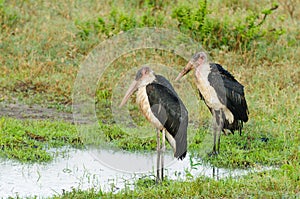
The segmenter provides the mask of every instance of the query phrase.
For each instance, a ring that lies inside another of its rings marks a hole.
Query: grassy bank
[[[293,171],[299,169],[299,165],[289,165],[275,171],[251,174],[237,179],[231,178],[217,181],[203,177],[199,177],[195,180],[188,182],[169,181],[165,182],[159,186],[153,184],[153,182],[143,181],[139,183],[134,191],[127,190],[123,190],[117,194],[97,192],[92,190],[86,191],[74,190],[62,196],[57,196],[52,198],[99,198],[103,197],[114,198],[129,198],[127,197],[136,198],[280,198],[284,197],[291,198],[295,198],[299,197],[299,174],[294,173]]]

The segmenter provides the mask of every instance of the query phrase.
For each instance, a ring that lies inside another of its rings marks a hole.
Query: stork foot
[[[160,178],[156,178],[156,184],[158,184],[162,183],[162,180]]]
[[[155,182],[156,184],[160,184],[161,182],[161,180],[157,177]]]
[[[213,151],[208,153],[209,158],[210,157],[214,156],[218,156],[219,152],[218,152],[214,150]]]

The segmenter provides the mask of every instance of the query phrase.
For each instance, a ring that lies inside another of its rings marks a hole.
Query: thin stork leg
[[[163,182],[164,176],[164,161],[165,145],[165,129],[163,129],[162,132],[162,141],[161,156],[161,179]]]
[[[224,121],[223,117],[223,113],[222,110],[214,110],[213,113],[214,120],[213,125],[213,130],[214,142],[212,155],[217,155],[219,153],[220,147],[220,138],[223,125],[223,121]]]
[[[156,182],[157,184],[160,180],[160,150],[161,152],[160,143],[160,132],[157,128],[157,173]]]
[[[212,125],[214,125],[213,128],[213,132],[214,142],[212,154],[213,155],[217,154],[216,153],[216,133],[215,124]]]
[[[214,110],[213,113],[213,138],[214,142],[213,146],[213,150],[211,154],[211,155],[215,155],[217,154],[216,149],[216,145],[217,129],[217,111]]]
[[[218,140],[217,153],[221,152],[220,151],[220,139],[222,130],[224,126],[225,119],[225,115],[223,111],[224,110],[220,110],[218,115],[219,115],[218,123],[217,124]]]
[[[217,150],[217,154],[219,154],[220,150],[220,141],[221,133],[221,129],[220,129],[216,132],[218,132],[218,141]]]

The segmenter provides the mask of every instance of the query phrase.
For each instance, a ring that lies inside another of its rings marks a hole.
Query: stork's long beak
[[[176,81],[180,80],[180,79],[190,71],[192,71],[190,70],[194,67],[193,66],[191,62],[188,62],[188,63],[184,68],[179,74],[175,80]]]
[[[138,81],[134,80],[131,84],[126,93],[122,101],[119,106],[120,107],[121,107],[127,102],[130,97],[136,90],[138,86]]]

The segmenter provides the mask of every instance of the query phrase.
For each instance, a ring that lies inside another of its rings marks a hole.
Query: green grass
[[[37,121],[29,120],[22,121],[10,118],[2,117],[0,120],[0,144],[1,148],[0,153],[0,157],[5,158],[10,158],[18,160],[22,162],[46,162],[50,161],[54,158],[54,154],[48,151],[53,148],[58,148],[63,146],[68,145],[75,147],[82,147],[82,143],[81,139],[78,135],[75,126],[64,122]]]
[[[248,134],[244,134],[241,136],[236,133],[235,135],[222,136],[221,147],[221,153],[217,158],[208,156],[207,153],[210,152],[212,144],[212,137],[208,129],[203,127],[198,130],[190,129],[188,133],[189,152],[196,156],[200,156],[213,165],[220,167],[238,168],[259,167],[263,165],[273,166],[286,164],[286,163],[299,161],[299,136],[295,135],[286,135],[276,136],[269,133],[263,133],[259,131]],[[64,122],[36,121],[27,120],[23,121],[3,117],[1,120],[1,143],[2,149],[0,154],[3,157],[19,159],[21,161],[48,161],[52,159],[47,149],[64,146],[64,145],[81,146],[84,144],[91,144],[86,140],[84,135],[79,134],[75,126]],[[97,142],[93,139],[92,144],[102,144],[106,143],[111,147],[117,148],[130,151],[143,151],[156,150],[156,138],[154,128],[148,126],[140,129],[124,128],[121,129],[119,125],[106,125],[100,124],[99,129],[96,133],[97,138]],[[141,131],[149,133],[143,137],[140,134]],[[244,131],[250,131],[252,127],[247,127]],[[209,146],[204,145],[209,142]],[[86,136],[91,136],[91,133]]]
[[[280,169],[276,170],[250,174],[246,176],[238,178],[232,178],[217,180],[213,180],[209,178],[199,177],[192,181],[170,181],[168,180],[157,186],[151,179],[142,179],[137,182],[135,190],[131,190],[125,189],[116,194],[108,193],[104,193],[100,191],[90,190],[86,191],[76,190],[71,191],[59,196],[55,196],[52,198],[129,198],[127,197],[134,198],[283,198],[295,198],[299,197],[299,191],[300,187],[299,182],[300,177],[298,172],[299,168],[299,164],[293,165],[283,165]]]
[[[189,110],[190,116],[190,125],[188,135],[189,150],[193,155],[202,157],[204,161],[218,167],[241,168],[258,168],[264,165],[278,167],[278,170],[257,173],[234,179],[214,180],[198,176],[192,181],[181,182],[168,180],[161,186],[153,185],[152,181],[147,179],[138,181],[135,190],[121,190],[118,194],[76,190],[66,193],[54,198],[97,198],[101,197],[118,198],[136,197],[141,198],[157,197],[176,198],[259,198],[300,197],[299,161],[300,131],[300,56],[299,3],[293,0],[279,0],[277,10],[269,11],[276,5],[268,1],[250,1],[220,0],[208,1],[207,10],[199,9],[199,5],[203,5],[204,1],[140,1],[103,1],[99,2],[87,1],[50,2],[36,1],[0,1],[0,103],[14,103],[37,104],[58,109],[62,111],[71,111],[73,85],[81,63],[97,44],[131,28],[154,26],[183,32],[202,44],[213,60],[228,69],[244,86],[250,113],[249,122],[245,124],[242,136],[236,135],[221,136],[221,152],[218,157],[209,157],[205,154],[210,148],[211,137],[209,128],[211,115],[203,103],[198,101],[197,93],[192,74],[186,76],[192,87],[188,89],[178,82],[173,84]],[[41,121],[27,120],[23,121],[5,117],[0,118],[0,157],[11,158],[24,162],[40,162],[51,161],[54,157],[47,149],[70,145],[76,147],[95,139],[100,143],[107,142],[110,146],[132,151],[155,150],[155,131],[141,115],[133,97],[128,103],[130,115],[139,128],[134,128],[127,124],[116,124],[111,109],[119,103],[115,97],[122,97],[115,83],[131,69],[142,63],[155,62],[180,69],[186,64],[185,60],[169,52],[150,49],[142,49],[123,56],[111,63],[98,83],[95,95],[97,117],[99,121],[99,128],[88,141],[77,130],[75,126],[61,121]],[[262,25],[256,25],[263,20],[264,13],[269,13]],[[171,80],[176,77],[171,73],[166,76]],[[187,89],[192,91],[189,96],[184,93]],[[295,5],[287,8],[288,3]]]

